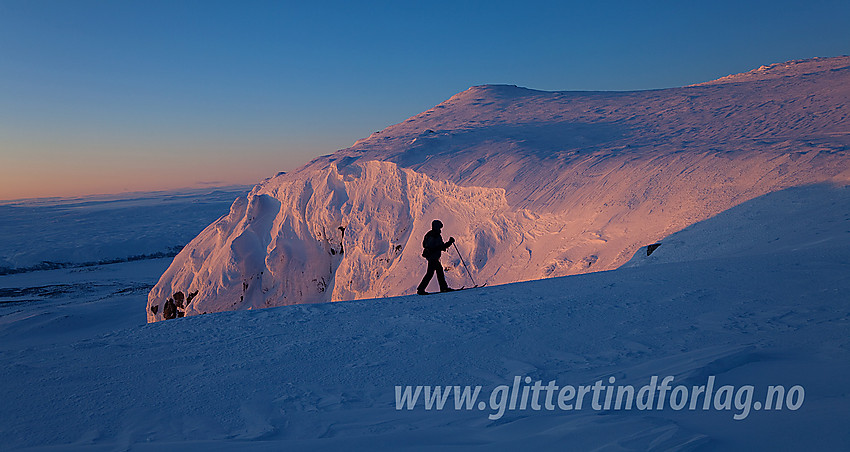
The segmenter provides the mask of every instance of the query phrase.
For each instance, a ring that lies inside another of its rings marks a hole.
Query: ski
[[[485,287],[488,284],[486,283],[480,285],[476,285],[469,287],[461,286],[463,287],[447,292],[432,292],[418,293],[418,295],[431,295],[447,293],[455,292],[459,291],[472,289]]]

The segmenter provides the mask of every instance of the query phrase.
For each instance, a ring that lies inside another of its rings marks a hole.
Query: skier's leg
[[[433,276],[436,268],[432,265],[432,261],[429,260],[428,263],[427,271],[421,282],[417,288],[417,292],[424,292]]]
[[[441,291],[444,292],[448,290],[448,286],[445,278],[444,271],[443,267],[439,261],[435,261],[435,269],[437,276],[438,281]]]

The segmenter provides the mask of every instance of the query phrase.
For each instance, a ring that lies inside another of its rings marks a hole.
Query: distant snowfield
[[[45,268],[77,265],[102,261],[149,257],[158,254],[173,255],[208,224],[223,215],[235,197],[245,194],[251,187],[231,186],[218,188],[155,192],[142,192],[117,195],[100,195],[71,198],[44,198],[0,202],[0,274],[12,271],[31,270],[40,266]]]
[[[850,448],[850,431],[845,427],[850,398],[846,386],[850,361],[850,186],[821,185],[784,190],[755,199],[664,239],[651,256],[638,255],[623,269],[492,287],[451,294],[304,305],[191,317],[148,325],[138,306],[145,304],[144,291],[168,264],[163,260],[0,276],[0,378],[3,382],[0,409],[0,441],[5,449],[58,450],[511,450],[522,449],[681,450],[843,450]],[[395,410],[395,385],[482,385],[485,399],[497,385],[511,385],[515,375],[565,385],[590,385],[613,376],[620,384],[645,385],[653,375],[675,377],[674,384],[704,385],[710,375],[721,385],[753,385],[757,401],[769,385],[803,386],[806,397],[798,410],[751,411],[743,421],[732,418],[742,410],[678,411],[508,410],[500,420],[488,420],[492,410],[445,410]],[[28,290],[48,283],[71,290]]]
[[[298,170],[265,180],[234,202],[228,215],[214,222],[187,245],[148,295],[148,322],[161,321],[164,303],[177,292],[199,293],[185,309],[187,315],[295,304],[413,294],[422,272],[421,239],[434,217],[443,220],[445,236],[454,236],[475,281],[491,285],[616,269],[627,262],[640,248],[756,197],[790,187],[821,183],[850,184],[850,56],[782,63],[698,85],[671,89],[630,92],[545,92],[510,86],[475,86],[422,113],[356,142],[352,147],[319,158]],[[473,284],[454,249],[444,259],[450,286]]]

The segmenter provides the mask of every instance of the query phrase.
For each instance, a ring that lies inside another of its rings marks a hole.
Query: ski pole
[[[472,276],[456,245],[456,242],[453,242],[453,244],[459,257],[465,268],[468,275],[469,275],[470,279],[473,283],[473,285],[476,285]]]

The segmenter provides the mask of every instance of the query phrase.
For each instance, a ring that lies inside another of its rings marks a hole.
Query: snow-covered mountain
[[[263,181],[183,249],[148,296],[148,321],[162,320],[162,304],[177,291],[184,293],[186,315],[301,303],[379,297],[412,293],[424,270],[420,241],[434,217],[444,221],[444,236],[454,236],[476,282],[496,284],[618,268],[642,247],[761,195],[789,187],[825,182],[844,184],[850,180],[850,56],[781,63],[697,85],[672,89],[632,92],[544,92],[509,86],[477,86],[458,94],[431,109],[359,141],[351,147],[317,159],[298,170]],[[443,259],[450,285],[471,284],[456,253]]]

